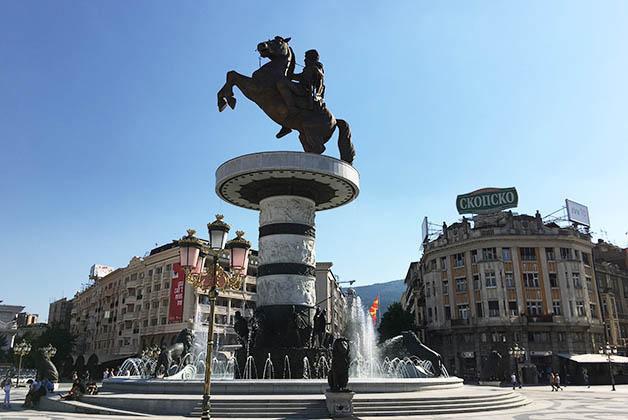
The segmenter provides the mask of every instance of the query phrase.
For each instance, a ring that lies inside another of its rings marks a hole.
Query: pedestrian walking
[[[10,376],[10,371],[8,371],[5,377],[0,385],[4,391],[5,394],[4,399],[3,407],[6,408],[11,408],[10,399],[10,395],[12,384],[12,380]]]
[[[587,369],[583,369],[583,373],[584,385],[588,386],[586,387],[589,388],[590,388],[590,384],[589,377]]]
[[[516,387],[517,383],[517,377],[515,372],[512,372],[511,377],[511,382],[513,387],[513,391]],[[519,383],[519,388],[521,388],[521,383]]]
[[[555,376],[553,372],[550,372],[549,377],[549,382],[551,386],[551,391],[556,391],[555,384]]]
[[[562,391],[563,389],[560,385],[560,376],[558,372],[555,375],[555,386],[557,391],[560,390]]]

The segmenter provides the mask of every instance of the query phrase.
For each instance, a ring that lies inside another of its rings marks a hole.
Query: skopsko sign
[[[491,213],[510,208],[516,207],[518,202],[518,197],[516,188],[485,188],[467,194],[457,195],[456,204],[459,214],[484,214]]]

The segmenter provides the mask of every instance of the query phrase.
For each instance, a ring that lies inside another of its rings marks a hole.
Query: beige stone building
[[[152,250],[145,258],[133,257],[126,267],[117,269],[101,278],[97,278],[74,297],[71,313],[71,331],[78,335],[76,357],[86,364],[97,364],[121,360],[140,353],[144,347],[152,345],[169,346],[183,328],[193,328],[196,320],[199,335],[206,334],[209,311],[208,298],[197,293],[192,286],[183,280],[183,271],[178,269],[179,249],[175,244],[167,244]],[[249,262],[249,271],[241,290],[230,290],[221,294],[217,300],[215,338],[220,351],[229,351],[238,340],[232,326],[235,312],[240,310],[243,315],[250,316],[255,307],[257,256],[253,250]],[[225,269],[228,265],[227,255],[223,255],[219,262]]]
[[[333,263],[329,262],[316,262],[316,287],[317,307],[326,310],[328,326],[327,332],[335,336],[342,334],[346,321],[346,310],[347,306],[346,297],[341,288],[336,277],[331,270]]]
[[[594,261],[597,283],[600,295],[606,340],[612,345],[617,346],[619,355],[628,355],[628,254],[627,250],[599,240],[593,250]]]
[[[508,348],[517,343],[527,349],[524,365],[529,368],[526,383],[544,379],[545,374],[554,362],[553,355],[595,352],[604,340],[592,255],[593,244],[588,235],[574,228],[562,228],[553,223],[544,224],[540,216],[517,215],[505,211],[477,217],[448,226],[444,225],[442,234],[435,239],[424,243],[424,253],[418,264],[410,269],[406,279],[407,288],[402,300],[405,308],[413,313],[418,324],[424,330],[428,345],[440,352],[450,373],[469,379],[495,374],[486,371],[496,352],[508,361]],[[503,370],[510,369],[507,362]]]

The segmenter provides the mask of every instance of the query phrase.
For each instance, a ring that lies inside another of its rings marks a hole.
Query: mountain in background
[[[404,280],[394,280],[383,283],[378,283],[370,285],[354,287],[355,292],[361,299],[364,308],[368,310],[373,303],[376,297],[379,296],[379,310],[378,317],[386,312],[386,311],[390,305],[396,302],[400,302],[402,294],[405,290]]]

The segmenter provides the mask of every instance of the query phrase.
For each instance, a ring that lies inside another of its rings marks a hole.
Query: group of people
[[[561,380],[560,375],[558,372],[554,373],[555,372],[550,372],[549,379],[550,384],[552,388],[552,391],[557,391],[561,390],[562,391],[563,389],[560,384],[561,384]]]
[[[69,392],[60,395],[61,398],[68,400],[76,400],[80,394],[84,394],[93,395],[97,394],[98,390],[97,386],[95,382],[88,371],[85,372],[81,378],[75,370],[72,374],[72,386]]]

